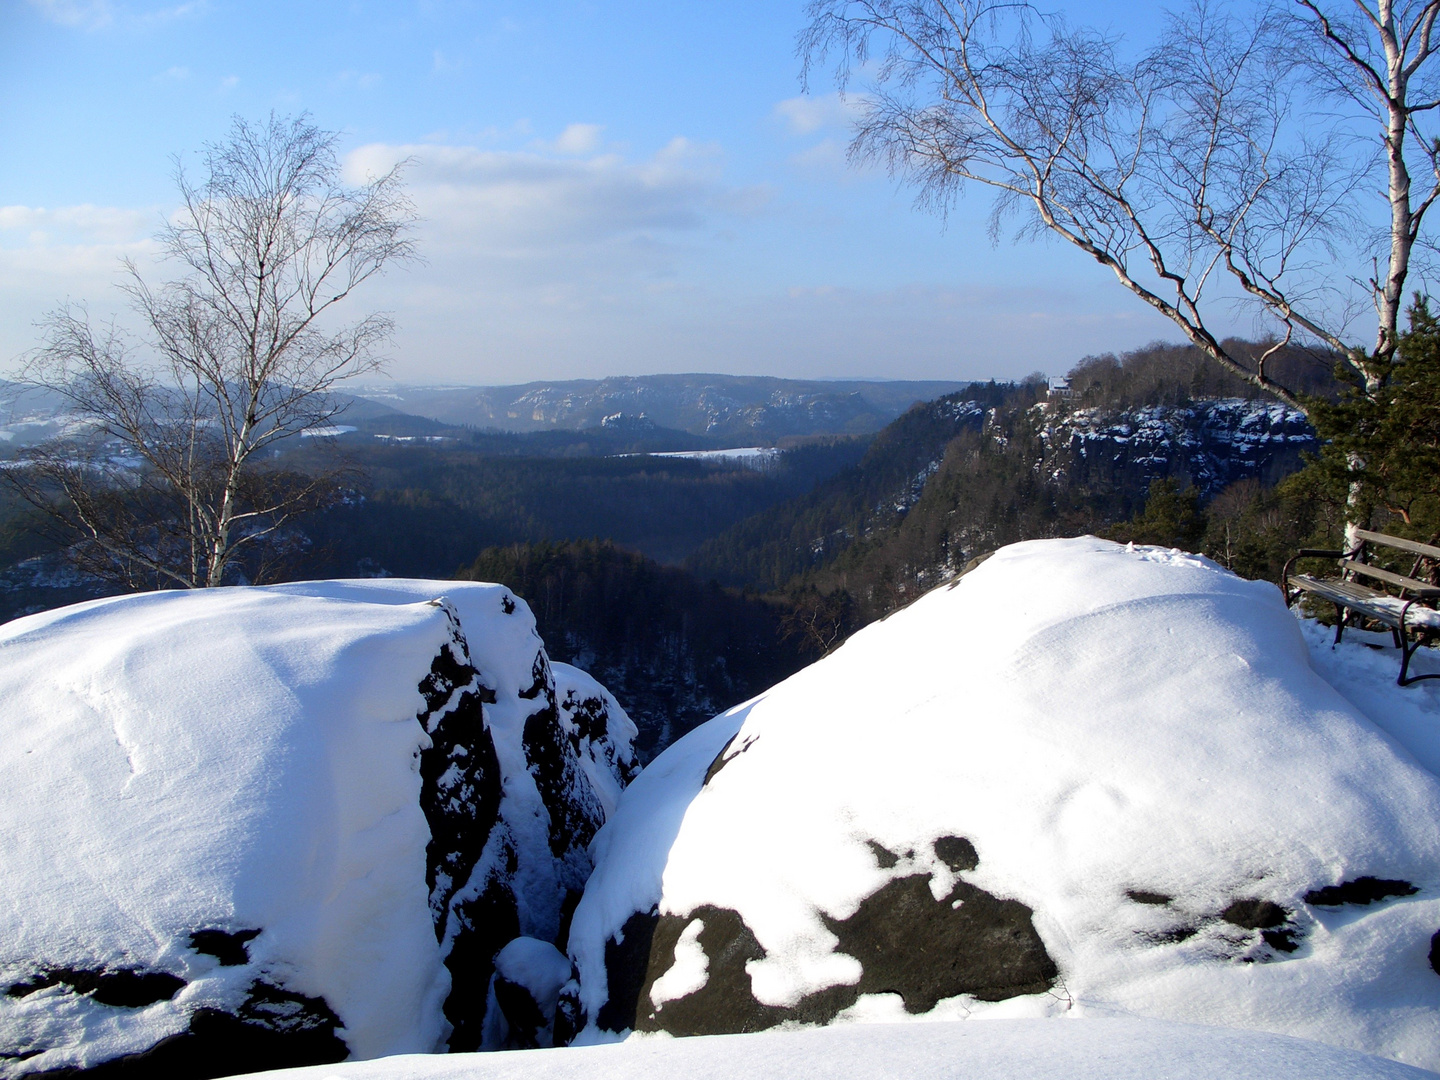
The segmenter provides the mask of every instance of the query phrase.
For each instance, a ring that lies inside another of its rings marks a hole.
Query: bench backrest
[[[1356,529],[1353,534],[1360,540],[1393,548],[1436,560],[1440,560],[1440,547],[1425,544],[1419,542],[1362,529]]]

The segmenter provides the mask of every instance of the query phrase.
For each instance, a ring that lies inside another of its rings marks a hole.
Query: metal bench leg
[[[1421,644],[1419,637],[1412,646],[1404,631],[1405,618],[1414,602],[1410,601],[1402,608],[1398,635],[1401,643],[1402,657],[1402,662],[1399,676],[1397,681],[1400,686],[1405,686],[1417,681],[1440,678],[1440,673],[1434,673],[1411,677],[1407,677],[1409,663],[1415,652]]]
[[[1337,646],[1341,641],[1347,616],[1347,610],[1339,603],[1335,604],[1337,616],[1336,632],[1334,637],[1333,646]]]

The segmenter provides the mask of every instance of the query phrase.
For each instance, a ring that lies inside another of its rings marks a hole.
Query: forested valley
[[[1124,355],[1086,358],[1064,380],[980,383],[914,406],[873,435],[793,435],[749,459],[713,455],[717,440],[620,415],[595,428],[518,433],[471,429],[399,414],[357,415],[343,437],[302,440],[283,466],[301,472],[335,468],[341,490],[328,506],[298,520],[267,569],[268,580],[382,576],[457,578],[502,581],[528,600],[554,658],[583,666],[611,688],[642,729],[637,747],[645,759],[707,717],[754,695],[1003,545],[1026,539],[1091,534],[1200,551],[1245,576],[1275,579],[1285,558],[1303,543],[1333,543],[1342,526],[1343,488],[1317,463],[1317,435],[1299,411],[1274,403],[1186,348],[1158,345]],[[32,512],[8,494],[0,512],[0,601],[6,618],[114,590],[71,569]],[[1345,397],[1325,358],[1286,351],[1276,361],[1288,383],[1340,410]],[[1424,507],[1413,520],[1385,526],[1434,539]]]

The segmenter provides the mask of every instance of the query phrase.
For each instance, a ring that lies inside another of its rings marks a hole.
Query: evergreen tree
[[[1351,496],[1360,510],[1359,522],[1434,543],[1440,536],[1440,320],[1431,312],[1427,298],[1417,297],[1410,311],[1410,325],[1393,360],[1388,362],[1385,383],[1378,391],[1369,391],[1353,380],[1339,401],[1313,403],[1315,426],[1324,443],[1315,470],[1332,498]]]

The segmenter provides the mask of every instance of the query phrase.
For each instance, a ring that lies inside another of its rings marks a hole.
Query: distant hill
[[[643,415],[656,425],[711,437],[775,440],[789,435],[862,434],[878,430],[916,403],[951,393],[968,384],[948,381],[814,381],[708,374],[675,374],[531,383],[513,386],[415,386],[396,384],[351,388],[357,396],[392,409],[449,423],[518,432],[594,428],[615,414]]]

